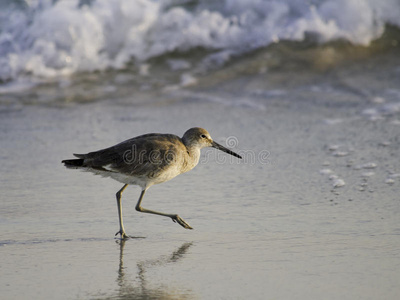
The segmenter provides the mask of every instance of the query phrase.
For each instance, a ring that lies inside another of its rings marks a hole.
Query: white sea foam
[[[333,145],[329,145],[328,148],[329,151],[337,151],[338,150],[340,146],[335,144],[331,144]]]
[[[332,155],[337,157],[341,157],[348,156],[349,154],[349,152],[345,151],[335,151],[331,153],[333,154]]]
[[[365,172],[360,175],[365,178],[371,177],[375,175],[375,172]]]
[[[176,5],[176,1],[166,0],[98,0],[90,1],[68,0],[38,0],[26,2],[24,8],[16,8],[18,1],[11,1],[11,5],[0,12],[0,80],[14,79],[23,74],[49,78],[67,75],[82,71],[103,70],[107,68],[123,68],[130,60],[141,61],[173,51],[184,51],[199,47],[217,51],[204,60],[204,64],[211,63],[216,66],[231,58],[232,54],[245,52],[284,39],[302,41],[306,36],[312,36],[320,42],[343,38],[357,44],[366,45],[382,34],[386,22],[400,27],[400,2],[396,0],[334,0],[324,0],[314,1],[315,5],[309,5],[307,1],[289,0],[280,1],[274,0],[228,0],[216,2],[197,1],[197,6],[189,10],[183,5]]]
[[[363,109],[362,114],[370,120],[374,120],[372,121],[383,119],[385,115],[386,116],[389,116],[394,115],[400,113],[400,102],[390,102],[392,103],[388,103],[371,108]]]
[[[334,180],[332,186],[334,187],[332,188],[337,188],[345,186],[345,181],[342,179],[339,178]]]
[[[197,83],[197,79],[190,74],[188,73],[184,73],[183,75],[182,73],[180,85],[183,87],[192,86],[190,85],[195,85]]]
[[[333,172],[332,170],[328,168],[323,168],[325,169],[322,169],[318,172],[322,175],[326,175],[334,173]]]
[[[362,165],[357,165],[353,168],[356,170],[367,169],[373,169],[377,168],[377,164],[373,162],[369,162],[370,163],[360,164]]]
[[[333,174],[329,176],[329,180],[337,181],[336,180],[340,178],[336,175],[334,174]]]
[[[391,185],[395,183],[395,180],[391,178],[387,178],[385,181],[386,184],[390,184]]]

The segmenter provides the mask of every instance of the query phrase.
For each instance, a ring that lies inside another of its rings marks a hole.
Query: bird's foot
[[[120,230],[115,234],[116,237],[119,233],[121,237],[121,240],[125,240],[131,238],[124,232],[126,231]]]
[[[177,215],[175,215],[172,217],[171,218],[173,221],[174,222],[179,224],[186,229],[193,229],[189,224]]]

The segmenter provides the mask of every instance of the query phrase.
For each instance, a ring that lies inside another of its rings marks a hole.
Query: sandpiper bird
[[[200,156],[200,149],[207,147],[212,147],[221,150],[238,158],[243,158],[236,153],[215,142],[211,137],[207,130],[200,128],[191,128],[185,132],[182,138],[172,134],[166,134],[152,133],[143,135],[127,140],[116,145],[105,149],[84,154],[74,154],[78,159],[63,160],[64,165],[69,168],[80,169],[98,174],[105,177],[110,177],[125,184],[116,194],[120,229],[115,235],[120,234],[122,240],[130,237],[124,231],[121,202],[121,194],[129,184],[140,186],[142,190],[136,206],[136,211],[169,217],[175,222],[187,229],[193,229],[190,225],[176,214],[171,214],[154,211],[142,207],[141,203],[146,190],[153,185],[167,181],[194,168],[198,164]]]

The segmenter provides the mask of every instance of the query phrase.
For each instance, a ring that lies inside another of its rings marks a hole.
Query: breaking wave
[[[210,52],[204,61],[222,64],[233,56],[267,46],[282,40],[301,41],[310,37],[319,44],[343,38],[354,44],[367,45],[373,40],[381,36],[387,23],[400,28],[400,2],[396,0],[316,0],[312,1],[292,0],[246,0],[204,1],[142,0],[61,0],[57,1],[45,0],[26,0],[26,2],[14,1],[0,8],[0,80],[4,82],[16,79],[21,76],[48,78],[70,75],[79,72],[90,72],[109,69],[123,69],[133,62],[144,62],[148,59],[173,52],[183,52],[199,48],[205,49]]]

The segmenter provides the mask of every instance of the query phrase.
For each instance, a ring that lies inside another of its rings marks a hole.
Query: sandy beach
[[[0,283],[2,299],[366,299],[397,299],[399,294],[400,198],[400,65],[398,29],[390,27],[367,47],[342,42],[319,44],[281,42],[236,56],[223,65],[205,70],[192,71],[203,50],[153,57],[143,64],[96,72],[88,71],[46,81],[22,76],[0,84],[0,188],[1,192]],[[244,156],[241,161],[211,148],[203,150],[199,165],[192,171],[149,189],[143,202],[143,207],[180,214],[195,230],[186,230],[166,218],[138,213],[134,208],[140,193],[140,187],[129,186],[123,195],[124,222],[127,233],[138,238],[121,241],[113,236],[119,228],[115,194],[123,185],[115,181],[64,167],[60,160],[72,158],[72,153],[84,153],[110,146],[132,137],[151,132],[171,133],[181,136],[189,127],[205,127],[217,142]]]

